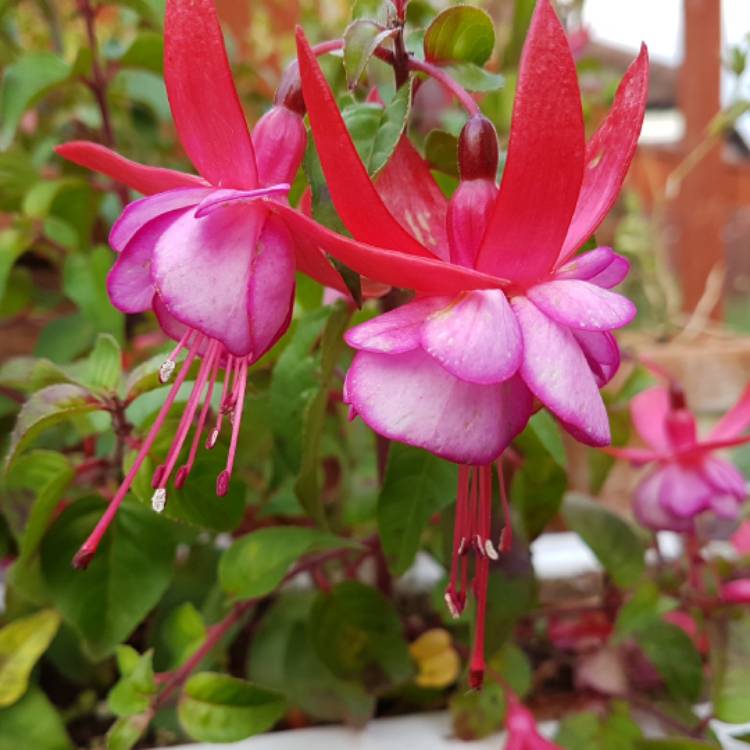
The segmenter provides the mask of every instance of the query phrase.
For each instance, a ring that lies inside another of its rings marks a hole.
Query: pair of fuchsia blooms
[[[248,368],[285,332],[291,318],[295,267],[323,284],[346,292],[342,281],[326,258],[326,252],[375,282],[415,291],[414,301],[350,330],[345,339],[357,352],[345,382],[345,400],[377,433],[420,447],[461,465],[453,573],[447,599],[455,614],[463,610],[468,590],[467,551],[475,553],[473,586],[478,605],[472,682],[480,683],[484,664],[481,649],[488,560],[498,555],[490,539],[493,465],[541,401],[573,436],[590,445],[605,446],[610,440],[608,417],[598,390],[617,370],[620,354],[611,331],[628,323],[636,313],[631,301],[610,290],[627,275],[628,261],[604,246],[576,256],[615,202],[634,152],[646,104],[648,65],[645,48],[625,74],[607,118],[586,144],[576,68],[564,30],[548,0],[538,0],[521,59],[507,158],[500,187],[496,185],[498,147],[494,127],[476,110],[459,137],[460,184],[450,201],[444,198],[427,165],[405,137],[374,184],[361,162],[312,49],[298,33],[298,61],[279,90],[275,104],[249,134],[233,82],[212,0],[167,0],[165,27],[165,80],[175,124],[183,146],[201,176],[136,164],[94,143],[74,142],[57,148],[63,157],[118,180],[147,196],[129,205],[111,230],[111,245],[119,255],[108,278],[109,297],[124,312],[154,311],[163,330],[179,343],[163,367],[165,381],[173,372],[178,351],[188,352],[173,386],[126,479],[76,560],[85,566],[144,461],[195,358],[202,360],[170,452],[153,476],[155,510],[163,509],[170,479],[180,486],[188,476],[204,433],[220,369],[225,372],[216,423],[208,427],[208,447],[214,446],[226,415],[233,415],[227,466],[217,480],[217,494],[226,492],[236,451]],[[334,233],[288,205],[286,194],[300,164],[306,142],[305,109],[334,206],[354,239]],[[187,457],[176,465],[187,444]]]

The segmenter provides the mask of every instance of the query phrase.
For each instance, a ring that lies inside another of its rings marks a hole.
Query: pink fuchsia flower
[[[631,402],[631,417],[637,433],[646,444],[646,448],[606,448],[607,453],[628,460],[635,465],[652,465],[651,469],[640,482],[635,492],[634,513],[641,524],[655,530],[694,531],[696,518],[706,512],[725,519],[736,519],[741,505],[747,497],[746,483],[741,473],[727,460],[716,455],[716,451],[749,442],[750,435],[741,435],[750,424],[750,386],[746,389],[737,403],[719,422],[704,441],[698,438],[695,418],[686,405],[683,392],[677,386],[651,388],[637,395]]]
[[[730,604],[750,604],[750,578],[734,580],[726,583],[721,586],[720,597],[723,602]]]
[[[517,697],[508,691],[507,698],[506,720],[505,724],[507,736],[504,750],[562,750],[559,746],[543,737],[539,732],[533,714],[519,701]]]
[[[153,473],[153,509],[162,512],[170,478],[180,487],[191,470],[207,421],[212,396],[223,370],[222,394],[216,423],[209,430],[207,447],[214,447],[226,417],[233,423],[227,461],[215,484],[218,496],[227,493],[237,447],[248,369],[288,328],[294,293],[295,255],[298,267],[329,286],[345,288],[322,254],[301,235],[294,235],[279,217],[270,214],[261,197],[284,202],[305,150],[304,107],[295,70],[281,86],[275,105],[249,133],[233,81],[213,0],[167,0],[165,24],[165,80],[173,117],[183,146],[201,176],[137,164],[95,143],[71,142],[56,149],[65,158],[118,180],[147,196],[128,205],[111,230],[110,243],[119,255],[108,277],[108,291],[113,304],[127,314],[153,310],[163,330],[179,343],[161,368],[162,382],[170,380],[180,350],[187,354],[171,390],[132,467],[102,519],[77,556],[77,565],[87,564],[148,453],[195,359],[202,361],[166,462]],[[195,420],[196,424],[186,460],[178,469],[178,462]]]

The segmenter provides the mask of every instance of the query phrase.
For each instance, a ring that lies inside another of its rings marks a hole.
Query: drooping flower
[[[741,435],[750,424],[750,386],[746,389],[737,403],[719,422],[704,440],[698,439],[695,416],[687,407],[683,391],[674,384],[670,387],[655,387],[642,392],[631,401],[630,409],[633,425],[647,448],[607,448],[606,452],[640,466],[652,464],[652,468],[639,483],[635,491],[634,513],[641,524],[655,530],[694,531],[696,519],[706,513],[722,519],[735,520],[747,495],[747,486],[743,476],[731,462],[714,454],[719,450],[750,442],[750,435]]]
[[[95,143],[71,142],[58,147],[57,152],[70,161],[105,174],[147,196],[128,205],[111,230],[110,244],[119,255],[108,277],[108,293],[114,305],[127,314],[153,310],[164,332],[178,342],[159,372],[164,383],[171,379],[179,352],[188,353],[170,391],[127,476],[99,524],[76,558],[77,565],[86,565],[148,453],[195,359],[202,361],[167,459],[153,474],[153,509],[162,512],[170,478],[180,487],[191,470],[208,419],[212,395],[223,371],[222,395],[216,421],[210,429],[206,447],[214,447],[225,420],[231,421],[231,437],[226,466],[216,479],[217,495],[226,494],[235,458],[249,366],[268,350],[289,326],[293,301],[295,265],[327,285],[344,290],[341,280],[318,249],[303,236],[288,229],[283,220],[269,212],[262,196],[283,203],[305,150],[304,105],[295,68],[281,85],[273,108],[261,118],[249,134],[225,52],[223,38],[212,0],[167,0],[165,24],[165,80],[174,121],[183,147],[201,176],[137,164]],[[186,461],[178,468],[179,457],[196,421]]]
[[[464,557],[473,550],[476,560],[472,583],[478,604],[474,681],[481,680],[482,613],[485,607],[489,541],[493,462],[527,423],[537,398],[579,439],[594,446],[609,443],[609,423],[598,388],[612,377],[619,364],[619,349],[611,331],[629,322],[636,310],[627,299],[609,290],[627,275],[628,262],[605,247],[574,257],[614,204],[636,147],[646,102],[648,65],[645,47],[625,75],[608,117],[586,145],[576,71],[566,35],[548,0],[538,1],[522,56],[507,159],[500,188],[495,183],[498,149],[494,127],[477,112],[468,120],[459,140],[460,186],[448,203],[443,197],[423,159],[413,150],[397,151],[388,167],[411,179],[373,183],[357,153],[329,86],[303,34],[298,32],[299,65],[312,131],[333,203],[354,240],[336,234],[279,205],[271,207],[328,252],[370,279],[417,292],[414,301],[350,330],[345,338],[357,353],[347,375],[344,394],[353,411],[381,435],[423,448],[466,468],[460,472],[453,574],[447,596],[452,611],[461,612],[469,585]]]
[[[513,693],[507,690],[506,727],[507,738],[506,736],[505,750],[562,750],[559,746],[548,740],[539,733],[534,716],[518,699]]]

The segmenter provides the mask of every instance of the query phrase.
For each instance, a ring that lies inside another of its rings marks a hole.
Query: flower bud
[[[260,182],[265,185],[292,182],[301,163],[306,148],[307,136],[302,118],[299,114],[285,106],[275,105],[257,122],[252,134],[252,139],[255,150]]]
[[[284,107],[302,116],[306,114],[306,108],[303,96],[298,64],[295,59],[287,68],[277,89],[274,101],[275,105]]]
[[[481,114],[477,114],[470,117],[460,133],[458,144],[458,163],[460,176],[462,180],[488,179],[494,182],[498,166],[498,143],[496,130],[491,121]]]

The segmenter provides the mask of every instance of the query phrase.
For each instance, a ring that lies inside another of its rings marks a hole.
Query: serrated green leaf
[[[204,672],[192,676],[186,684],[178,706],[178,716],[185,731],[196,740],[208,742],[234,742],[268,730],[281,718],[285,709],[285,701],[281,695],[258,687],[248,682],[222,674]]]
[[[606,571],[619,586],[633,586],[641,577],[645,567],[645,552],[642,542],[633,529],[628,523],[600,504],[583,495],[571,492],[566,498],[563,507],[563,515],[568,526],[579,535],[594,553]]]
[[[495,41],[494,25],[490,16],[483,10],[474,6],[460,5],[447,8],[436,17],[427,29],[424,40],[424,50],[426,59],[435,62],[470,62],[480,66],[484,65],[491,56]]]
[[[386,559],[394,574],[401,575],[412,564],[419,546],[420,538],[430,518],[445,508],[455,499],[456,483],[456,467],[422,450],[394,442],[390,447],[386,477],[379,496],[377,509],[378,527]]]
[[[86,385],[94,390],[115,395],[118,390],[121,378],[122,360],[122,352],[116,339],[111,334],[99,334],[93,350],[90,355],[86,364],[85,376],[83,380]]]
[[[86,642],[89,652],[96,658],[106,657],[127,637],[162,596],[172,577],[176,544],[169,522],[136,503],[123,503],[103,539],[95,556],[85,571],[74,570],[70,564],[74,555],[100,518],[107,505],[97,498],[87,498],[77,501],[62,513],[49,530],[41,545],[42,572],[50,597],[64,618]]]
[[[273,591],[281,582],[293,563],[306,554],[357,545],[350,541],[316,529],[300,527],[284,527],[279,526],[260,529],[236,540],[222,555],[219,566],[219,577],[221,585],[229,595],[241,598],[260,597]]]
[[[79,386],[63,384],[50,386],[35,393],[24,405],[19,413],[10,441],[5,461],[5,472],[9,471],[20,452],[41,432],[51,426],[74,416],[102,409],[102,405],[86,390]]]
[[[30,674],[36,663],[48,647],[55,635],[60,623],[60,618],[56,611],[47,609],[16,620],[0,629],[0,708],[4,708],[13,704],[20,699],[27,690]]]
[[[0,90],[0,150],[5,150],[13,140],[18,125],[24,113],[28,109],[54,87],[67,80],[70,75],[70,66],[56,54],[45,52],[29,52],[5,69]]]

